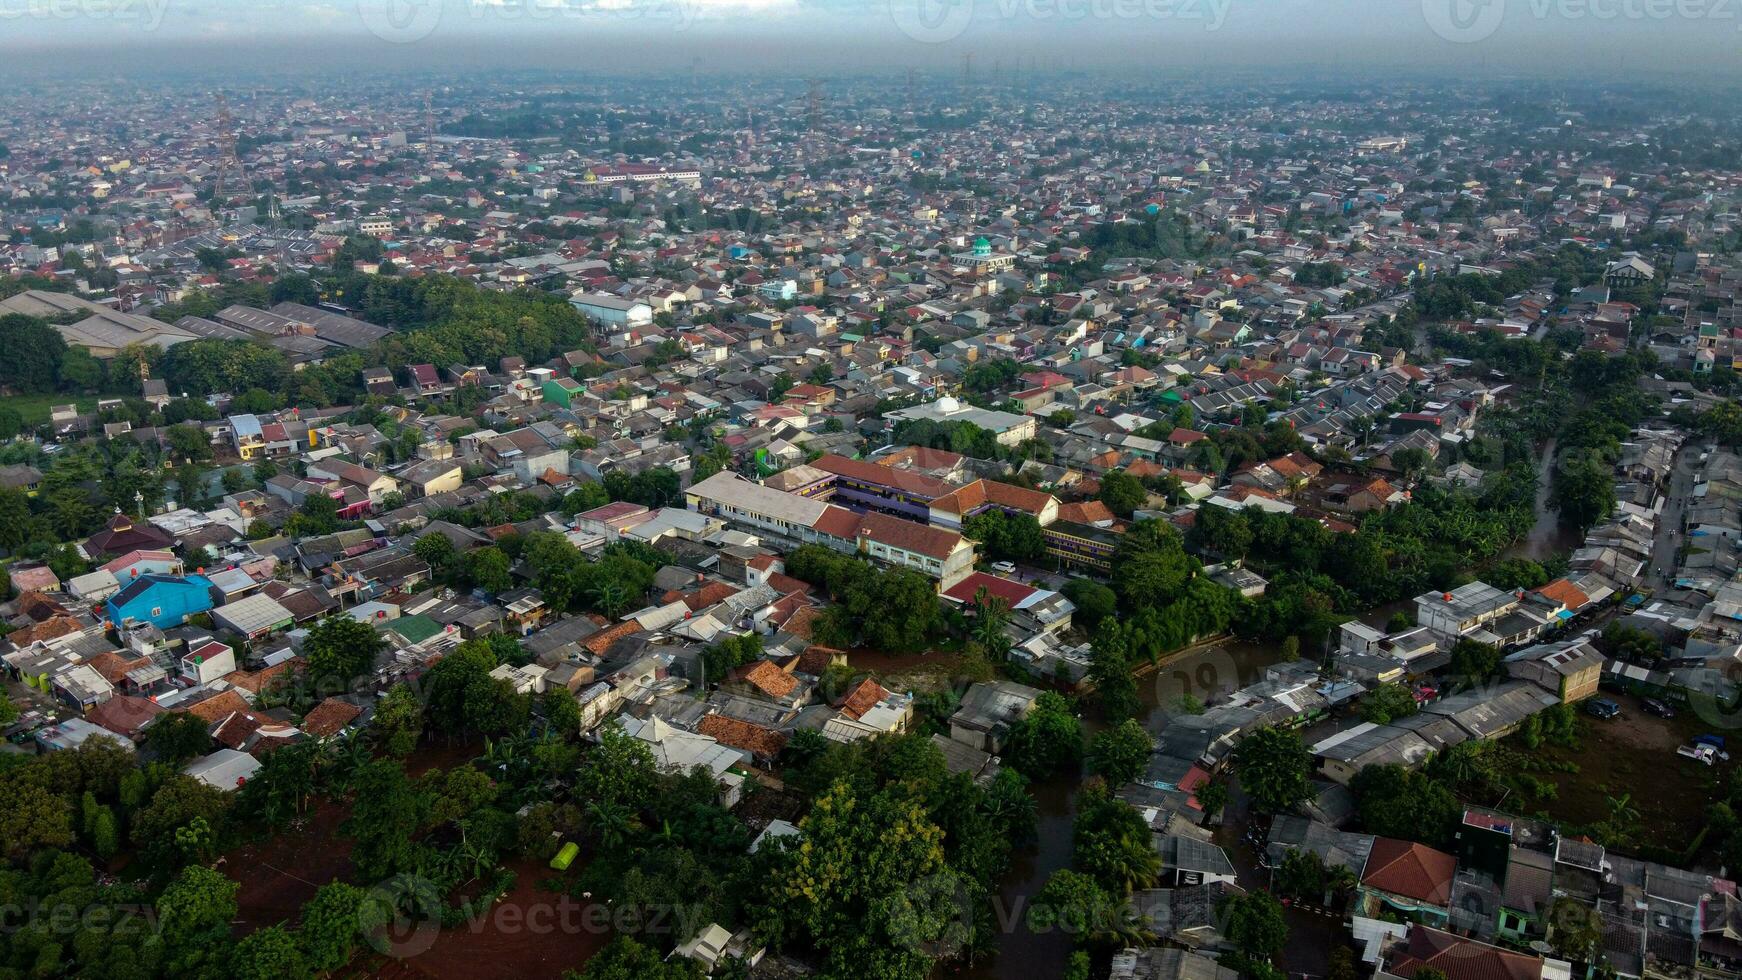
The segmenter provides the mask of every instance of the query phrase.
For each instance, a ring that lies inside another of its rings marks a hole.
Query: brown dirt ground
[[[1719,785],[1737,763],[1733,758],[1710,767],[1675,754],[1675,749],[1712,727],[1685,708],[1673,719],[1661,719],[1644,713],[1636,696],[1604,694],[1621,704],[1623,716],[1605,721],[1580,714],[1580,746],[1574,750],[1544,745],[1539,751],[1544,758],[1578,764],[1578,773],[1539,773],[1535,774],[1558,785],[1558,797],[1543,806],[1551,816],[1573,827],[1589,826],[1609,817],[1610,801],[1626,793],[1640,814],[1638,841],[1676,849],[1687,846],[1703,824],[1706,805],[1718,799]],[[1742,749],[1741,740],[1730,736],[1728,748],[1733,754]]]
[[[518,860],[509,865],[517,874],[515,888],[475,919],[441,931],[428,951],[398,961],[374,956],[366,974],[391,980],[505,980],[559,978],[566,970],[577,970],[612,938],[606,907],[543,890],[539,883],[557,874],[540,861]],[[568,875],[577,874],[579,866],[570,868]]]
[[[312,804],[308,815],[287,830],[237,848],[223,858],[221,869],[241,883],[238,894],[239,922],[247,931],[283,922],[295,923],[301,908],[321,886],[335,880],[352,880],[351,841],[337,830],[348,814],[348,808],[325,799]]]
[[[405,759],[405,770],[408,776],[416,778],[435,768],[447,770],[471,761],[484,753],[483,740],[461,740],[450,743],[444,736],[424,739],[412,754]]]

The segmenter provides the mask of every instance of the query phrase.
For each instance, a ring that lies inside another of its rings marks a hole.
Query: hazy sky
[[[1423,68],[1468,74],[1528,70],[1619,80],[1629,72],[1691,72],[1732,76],[1742,72],[1742,0],[0,0],[0,49],[34,64],[73,47],[117,52],[116,69],[133,64],[240,64],[288,69],[341,62],[392,68],[435,64],[686,70],[699,58],[705,70],[831,67],[848,70],[957,65],[970,51],[979,66],[1027,64],[1247,70],[1272,65]]]

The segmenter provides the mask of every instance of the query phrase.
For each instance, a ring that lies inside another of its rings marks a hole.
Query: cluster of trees
[[[1027,513],[1011,514],[996,507],[968,518],[964,523],[963,532],[966,537],[981,543],[983,556],[995,561],[1030,562],[1039,560],[1045,553],[1045,540],[1041,526],[1035,517]]]
[[[92,975],[137,978],[178,975],[299,978],[345,966],[362,937],[367,911],[363,890],[340,882],[323,886],[303,909],[296,929],[274,925],[233,941],[230,926],[236,915],[238,884],[218,871],[196,865],[183,869],[154,899],[138,884],[105,884],[86,857],[52,849],[36,856],[25,868],[0,872],[0,885],[16,908],[49,908],[55,913],[6,932],[0,943],[0,961],[12,974],[33,976]]]
[[[199,396],[220,392],[258,392],[271,398],[267,409],[283,404],[319,406],[353,403],[362,397],[360,372],[366,367],[427,363],[495,364],[502,356],[519,355],[536,364],[573,349],[591,350],[590,330],[583,316],[561,297],[530,290],[502,293],[478,288],[475,284],[445,276],[404,279],[339,270],[314,279],[301,275],[284,276],[269,285],[230,283],[156,310],[154,316],[172,322],[184,315],[210,316],[232,303],[265,308],[283,300],[310,304],[329,298],[354,310],[359,318],[397,330],[367,350],[339,354],[292,373],[281,351],[245,341],[197,340],[161,352],[149,347],[138,353],[173,390]]]
[[[612,470],[603,477],[601,484],[610,501],[626,501],[653,508],[675,505],[681,506],[683,501],[681,477],[668,467],[655,467],[632,475],[619,470]]]
[[[467,641],[440,659],[422,678],[423,693],[422,720],[429,730],[450,735],[481,735],[497,738],[525,730],[532,707],[532,698],[516,693],[508,681],[490,676],[490,672],[505,663],[520,665],[527,659],[514,638],[501,635]],[[560,696],[546,699],[545,704],[560,704]]]
[[[970,364],[963,373],[962,386],[968,392],[983,395],[990,395],[1001,391],[1010,386],[1024,371],[1023,364],[1008,358],[992,358]]]
[[[413,546],[413,553],[429,565],[436,579],[462,590],[481,587],[486,593],[499,594],[513,588],[512,559],[506,550],[496,545],[487,545],[462,552],[443,534],[430,532],[417,539]]]
[[[1073,935],[1084,945],[1105,948],[1146,944],[1146,929],[1125,903],[1131,891],[1152,886],[1163,867],[1141,812],[1113,796],[1105,782],[1095,779],[1086,784],[1078,799],[1079,809],[1074,823],[1071,866],[1051,875],[1029,911],[1029,926],[1038,931],[1058,929]]]
[[[1077,607],[1072,619],[1074,624],[1092,635],[1103,620],[1116,614],[1118,605],[1118,595],[1108,586],[1088,578],[1074,578],[1065,583],[1060,591]]]
[[[0,343],[10,354],[0,362],[0,386],[18,393],[37,394],[58,391],[91,391],[103,386],[104,368],[84,348],[69,347],[62,336],[45,320],[20,314],[0,314]]]
[[[1106,472],[1102,477],[1097,499],[1118,517],[1129,518],[1134,511],[1146,505],[1149,491],[1142,480],[1121,469]]]
[[[1060,929],[1076,937],[1081,948],[1073,955],[1072,969],[1086,977],[1090,950],[1105,951],[1152,944],[1155,938],[1126,902],[1131,891],[1151,886],[1163,869],[1146,821],[1139,811],[1113,796],[1105,782],[1092,779],[1079,798],[1079,812],[1074,826],[1071,867],[1054,873],[1037,896],[1029,914],[1029,927],[1039,930]],[[1272,962],[1287,944],[1289,933],[1280,902],[1267,892],[1255,891],[1226,899],[1214,910],[1219,926],[1234,948],[1220,959],[1223,964],[1255,980],[1282,980],[1283,975]]]
[[[892,441],[897,444],[945,450],[976,459],[995,460],[1005,458],[1009,451],[997,441],[996,433],[967,421],[939,422],[927,419],[909,419],[897,423],[892,434]]]
[[[156,441],[141,442],[126,434],[103,440],[89,440],[68,446],[50,458],[31,445],[8,446],[0,457],[5,462],[31,462],[45,473],[37,495],[30,496],[17,489],[0,489],[0,546],[18,555],[46,559],[63,578],[89,570],[67,544],[97,532],[116,510],[137,515],[141,507],[156,508],[173,495],[181,503],[198,504],[210,497],[210,447],[196,428],[179,424],[166,430],[167,448]],[[254,482],[244,470],[226,474],[222,486],[238,490]]]
[[[257,390],[270,393],[287,391],[291,372],[287,357],[276,348],[245,340],[199,339],[178,344],[165,351],[154,366],[157,376],[164,378],[168,389],[177,393],[208,394],[220,392],[238,394]]]
[[[632,909],[680,908],[692,929],[710,921],[747,924],[771,948],[820,952],[829,974],[922,979],[938,962],[966,958],[991,940],[990,889],[1008,865],[1010,851],[1034,835],[1034,805],[1022,776],[1009,768],[984,787],[965,775],[950,775],[936,746],[921,735],[892,736],[846,746],[813,733],[800,733],[788,747],[788,785],[805,803],[801,847],[789,839],[766,840],[754,855],[747,853],[750,835],[746,827],[717,804],[717,787],[706,774],[666,775],[656,772],[648,748],[611,727],[583,763],[573,791],[576,804],[557,802],[535,805],[533,823],[572,811],[593,854],[576,884]],[[580,976],[589,980],[693,975],[657,967],[658,948],[681,936],[630,932],[589,962]]]
[[[651,587],[659,564],[663,564],[658,553],[649,547],[621,541],[608,546],[597,562],[589,560],[562,535],[552,532],[539,532],[527,536],[520,546],[520,558],[550,607],[563,611],[592,609],[612,617],[638,607]]]
[[[1311,756],[1297,731],[1266,726],[1247,735],[1237,744],[1233,762],[1242,788],[1251,800],[1253,807],[1261,813],[1274,814],[1287,812],[1311,797]]]
[[[1134,717],[1142,706],[1131,672],[1141,665],[1155,663],[1163,653],[1178,649],[1202,637],[1224,632],[1238,620],[1246,603],[1238,594],[1201,576],[1199,563],[1185,551],[1182,539],[1168,523],[1144,519],[1123,534],[1112,559],[1112,588],[1092,583],[1071,583],[1066,593],[1074,601],[1083,600],[1084,626],[1094,631],[1088,680],[1093,684],[1103,715],[1115,722]]]
[[[880,569],[865,560],[836,552],[821,545],[803,545],[785,559],[789,575],[825,589],[832,601],[813,627],[813,634],[820,644],[844,649],[861,644],[876,650],[899,653],[921,653],[948,632],[948,624],[930,579],[907,569]]]
[[[1180,258],[1200,256],[1208,253],[1208,243],[1204,237],[1194,232],[1189,217],[1179,211],[1164,215],[1149,215],[1137,221],[1103,222],[1090,229],[1085,245],[1096,254],[1121,257]]]
[[[1292,899],[1337,908],[1358,883],[1354,873],[1344,865],[1329,866],[1314,852],[1304,849],[1294,849],[1289,851],[1280,867],[1276,869],[1274,887],[1277,892]]]
[[[1619,358],[1594,364],[1582,356],[1574,360],[1571,373],[1579,393],[1604,392],[1567,418],[1559,434],[1559,451],[1550,500],[1564,524],[1582,531],[1608,517],[1616,505],[1614,467],[1633,428],[1656,410],[1656,399],[1635,387],[1641,364],[1633,358]]]
[[[1388,724],[1417,713],[1419,707],[1412,692],[1401,683],[1387,683],[1377,687],[1362,698],[1359,709],[1362,720],[1374,724]]]
[[[1339,265],[1333,262],[1308,262],[1301,265],[1296,271],[1294,279],[1295,284],[1316,288],[1336,286],[1347,278],[1347,272]]]
[[[1283,420],[1269,421],[1266,407],[1250,401],[1241,406],[1240,425],[1211,427],[1206,433],[1209,438],[1198,443],[1191,464],[1196,470],[1214,475],[1230,472],[1245,464],[1265,461],[1303,450],[1306,445],[1293,426]],[[1164,441],[1176,426],[1190,428],[1195,424],[1195,411],[1188,403],[1174,408],[1170,417],[1136,430],[1137,435]],[[1169,492],[1165,477],[1154,480],[1149,488],[1160,492]],[[1282,388],[1281,397],[1288,398],[1291,387]]]
[[[424,675],[423,699],[403,684],[383,698],[367,739],[300,743],[271,753],[240,793],[224,793],[178,772],[182,762],[211,746],[202,721],[175,714],[153,727],[146,746],[160,761],[139,769],[136,755],[105,739],[92,739],[75,750],[16,760],[0,769],[0,827],[7,843],[0,892],[17,909],[52,904],[58,918],[29,921],[0,935],[0,970],[35,975],[309,977],[347,964],[375,920],[407,911],[452,924],[492,904],[514,881],[501,862],[509,852],[548,858],[559,838],[582,839],[598,853],[584,881],[625,903],[650,909],[709,903],[704,921],[762,921],[736,912],[754,900],[766,908],[789,907],[775,851],[760,859],[747,854],[749,830],[718,805],[718,788],[709,775],[667,776],[656,771],[648,748],[613,729],[585,759],[575,741],[579,711],[565,690],[534,705],[486,675],[517,646],[510,637],[465,643]],[[238,884],[208,864],[245,834],[282,828],[321,796],[352,802],[343,832],[355,839],[351,857],[359,881],[384,883],[383,900],[349,884],[324,884],[294,919],[232,938]],[[981,789],[962,777],[953,797],[940,786],[937,805],[952,842],[980,832],[979,848],[1006,848],[1024,835],[1021,780],[1012,772],[1000,787]],[[493,736],[478,761],[412,778],[399,761],[425,728],[452,734]],[[327,623],[316,631],[310,656],[342,676],[360,668],[367,639]],[[104,884],[89,860],[66,852],[74,846],[107,860],[129,844],[135,881]],[[963,793],[972,793],[984,825],[955,808]],[[528,736],[529,707],[547,720],[543,737]],[[60,927],[69,908],[80,911],[73,932]],[[889,766],[890,780],[912,768],[903,760]],[[1016,814],[1010,823],[991,823],[989,814]],[[1020,799],[992,803],[994,789]],[[990,864],[986,881],[1003,866]]]
[[[1073,704],[1062,694],[1045,690],[1036,700],[1030,714],[1014,723],[1006,740],[1003,756],[1007,764],[1032,779],[1043,779],[1061,771],[1073,770],[1083,756],[1082,729]]]
[[[1521,464],[1493,476],[1475,493],[1422,486],[1408,503],[1368,517],[1354,533],[1333,533],[1311,519],[1248,508],[1244,512],[1202,507],[1187,540],[1194,551],[1227,559],[1241,559],[1271,579],[1269,589],[1240,620],[1243,633],[1276,639],[1294,634],[1310,644],[1322,641],[1339,622],[1361,609],[1461,583],[1469,568],[1499,553],[1534,525],[1535,473]]]
[[[1606,624],[1599,637],[1598,645],[1606,655],[1630,663],[1652,663],[1664,657],[1664,646],[1661,638],[1651,631],[1617,620]]]
[[[1496,276],[1473,273],[1437,276],[1416,287],[1411,304],[1413,314],[1429,320],[1470,319],[1481,306],[1495,306],[1543,279],[1553,279],[1557,294],[1565,296],[1582,286],[1600,282],[1606,263],[1605,255],[1575,244],[1566,244],[1550,256],[1513,266]]]
[[[763,643],[761,635],[753,632],[739,635],[730,635],[704,648],[703,660],[706,683],[714,685],[734,669],[752,664],[761,658],[763,651]]]

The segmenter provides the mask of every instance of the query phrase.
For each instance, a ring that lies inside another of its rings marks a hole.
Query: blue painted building
[[[181,625],[192,615],[212,610],[222,602],[222,592],[202,575],[181,576],[158,574],[142,574],[108,599],[104,607],[109,620],[119,626],[127,621],[146,622],[165,629]]]

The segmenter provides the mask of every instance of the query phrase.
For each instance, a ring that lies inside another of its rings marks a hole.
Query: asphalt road
[[[1699,457],[1708,448],[1705,439],[1688,439],[1679,451],[1672,469],[1665,507],[1658,517],[1651,564],[1645,575],[1645,583],[1660,596],[1673,593],[1673,578],[1677,564],[1677,550],[1684,539],[1683,520],[1700,466]]]

